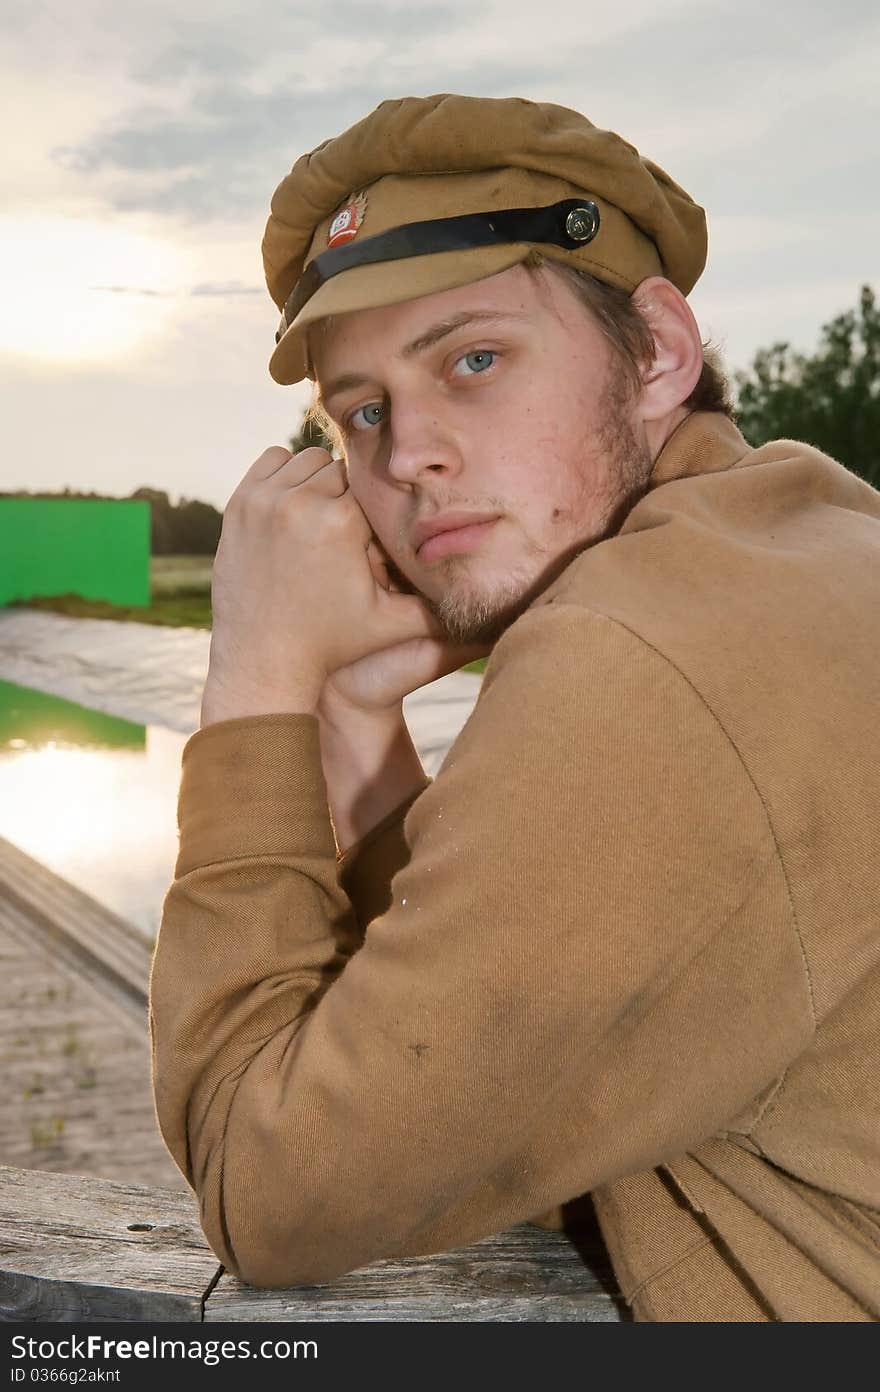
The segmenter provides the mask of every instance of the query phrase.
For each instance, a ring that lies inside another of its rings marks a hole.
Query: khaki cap
[[[705,212],[655,164],[614,133],[599,129],[583,116],[564,107],[517,98],[491,99],[446,94],[386,101],[353,127],[301,157],[274,193],[262,246],[266,282],[283,319],[268,369],[277,383],[292,384],[311,374],[304,331],[319,318],[387,305],[457,287],[496,274],[526,259],[534,249],[629,292],[648,276],[663,275],[687,295],[705,266],[707,243]]]

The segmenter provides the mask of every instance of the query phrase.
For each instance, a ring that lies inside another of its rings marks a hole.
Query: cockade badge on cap
[[[362,223],[366,212],[367,200],[366,193],[362,191],[352,195],[347,203],[333,219],[328,230],[327,247],[334,247],[345,243],[353,239]]]

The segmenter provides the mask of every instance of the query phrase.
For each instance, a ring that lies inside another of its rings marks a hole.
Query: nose
[[[444,421],[442,413],[427,403],[392,403],[390,415],[390,452],[387,466],[389,475],[399,483],[417,484],[430,476],[452,478],[460,472],[462,464],[459,448],[453,433]]]

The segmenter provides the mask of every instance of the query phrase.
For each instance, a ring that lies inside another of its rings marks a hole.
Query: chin
[[[450,641],[460,644],[494,643],[532,601],[534,585],[523,577],[507,577],[502,581],[488,582],[480,586],[461,573],[452,577],[438,599],[425,598]]]

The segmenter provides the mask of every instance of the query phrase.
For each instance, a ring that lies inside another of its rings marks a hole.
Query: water
[[[164,895],[172,880],[177,851],[176,805],[182,751],[188,736],[159,726],[136,724],[30,688],[0,681],[0,834],[152,937],[157,933]]]

